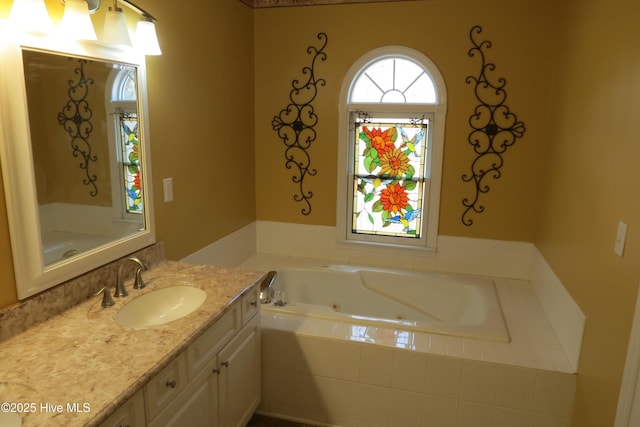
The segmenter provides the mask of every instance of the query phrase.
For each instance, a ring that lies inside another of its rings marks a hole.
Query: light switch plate
[[[163,181],[163,199],[165,203],[172,202],[173,200],[173,182],[172,178],[164,178]]]
[[[627,225],[620,221],[618,224],[616,239],[614,248],[614,252],[621,257],[623,256],[624,252],[624,248],[626,239],[627,229]]]

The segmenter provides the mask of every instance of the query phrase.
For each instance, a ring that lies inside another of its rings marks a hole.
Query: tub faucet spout
[[[273,295],[273,291],[272,286],[274,282],[277,275],[277,271],[269,271],[265,278],[263,280],[260,285],[260,300],[261,304],[267,304],[271,303],[271,300]]]

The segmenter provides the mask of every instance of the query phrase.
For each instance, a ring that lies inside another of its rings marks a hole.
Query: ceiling
[[[306,6],[321,5],[336,4],[359,3],[391,2],[392,1],[404,1],[402,0],[239,0],[254,8],[284,7],[289,6]]]

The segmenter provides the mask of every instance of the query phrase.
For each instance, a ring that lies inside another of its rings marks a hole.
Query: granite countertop
[[[148,287],[141,290],[132,289],[133,279],[126,280],[129,297],[115,299],[116,305],[106,309],[101,308],[102,296],[97,296],[0,344],[0,402],[10,402],[17,409],[22,409],[22,426],[43,426],[98,425],[139,390],[156,374],[168,364],[198,336],[214,323],[237,298],[261,279],[263,273],[226,268],[167,261],[141,274]],[[197,310],[185,317],[166,324],[142,329],[123,328],[114,319],[118,309],[142,294],[161,288],[176,285],[194,286],[207,291],[207,298]],[[108,288],[113,293],[113,285]]]

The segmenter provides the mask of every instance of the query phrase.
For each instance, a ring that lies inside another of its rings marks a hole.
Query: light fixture
[[[118,7],[117,0],[114,0],[114,6],[109,8],[106,14],[101,40],[106,43],[131,46],[132,45],[127,26],[125,17],[122,9]]]
[[[129,0],[121,0],[124,4],[141,15],[142,19],[137,24],[136,32],[134,42],[134,46],[146,55],[161,55],[162,53],[159,44],[155,27],[154,21],[158,21],[152,15]]]
[[[62,35],[72,37],[77,39],[92,40],[98,40],[89,14],[89,4],[84,0],[65,0],[65,7],[64,12],[60,26],[60,32]]]
[[[21,30],[34,31],[44,33],[51,33],[53,29],[44,0],[14,0],[9,16],[9,21],[11,25],[14,25]]]
[[[146,55],[162,55],[158,40],[154,23],[151,18],[143,16],[143,19],[138,22],[135,37],[135,46]]]

